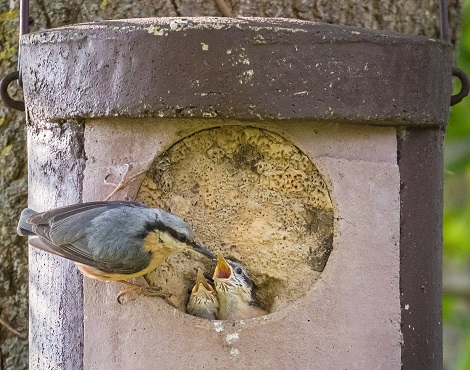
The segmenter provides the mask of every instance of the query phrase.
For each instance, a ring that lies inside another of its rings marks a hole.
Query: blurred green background
[[[443,304],[444,328],[444,369],[449,370],[470,370],[470,96],[451,109],[451,115],[447,130],[445,141],[444,208],[444,280],[443,287],[444,291]],[[470,76],[470,0],[464,0],[461,38],[458,49],[457,66],[462,69]]]

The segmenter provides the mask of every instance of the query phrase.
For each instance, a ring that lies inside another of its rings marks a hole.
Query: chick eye
[[[243,271],[242,268],[238,267],[236,270],[236,273],[240,275],[244,272]]]

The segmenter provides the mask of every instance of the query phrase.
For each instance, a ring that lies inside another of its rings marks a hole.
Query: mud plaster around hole
[[[156,157],[140,187],[135,201],[165,209],[181,217],[193,226],[197,239],[212,251],[219,251],[226,257],[243,263],[256,286],[255,295],[260,304],[270,312],[274,312],[305,295],[322,272],[332,249],[333,227],[333,209],[327,186],[312,161],[289,141],[279,135],[264,129],[241,126],[226,126],[203,130],[184,138]],[[167,300],[172,306],[184,310],[188,297],[188,291],[194,283],[197,267],[201,267],[206,275],[212,276],[215,264],[202,257],[185,254],[179,254],[171,257],[159,268],[148,276],[150,282],[164,291],[173,293]]]

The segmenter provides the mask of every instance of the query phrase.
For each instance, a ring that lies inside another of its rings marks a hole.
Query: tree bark
[[[3,103],[0,107],[0,207],[1,241],[0,258],[2,265],[0,272],[0,318],[22,334],[27,333],[28,317],[28,281],[26,240],[16,235],[16,224],[19,214],[27,201],[26,135],[24,114],[7,108]],[[439,37],[439,17],[438,0],[347,0],[334,2],[326,0],[224,0],[234,16],[284,17],[416,34],[435,38]],[[108,19],[174,16],[188,17],[193,16],[223,16],[214,0],[144,0],[140,1],[120,0],[66,0],[32,0],[31,4],[30,27],[34,31],[76,23]],[[16,70],[18,42],[18,1],[4,2],[0,3],[0,76]],[[27,340],[10,330],[4,325],[0,325],[0,369],[28,369]],[[452,41],[456,41],[461,11],[461,0],[450,0],[449,9]],[[13,86],[10,93],[17,98],[22,96]]]

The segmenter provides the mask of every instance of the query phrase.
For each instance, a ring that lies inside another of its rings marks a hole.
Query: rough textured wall
[[[256,293],[259,303],[271,313],[304,296],[323,270],[332,248],[333,232],[333,209],[327,187],[319,172],[309,158],[288,141],[280,136],[269,131],[249,127],[231,126],[201,131],[182,140],[156,158],[137,195],[137,200],[149,205],[169,210],[183,218],[193,226],[200,240],[213,251],[219,251],[226,257],[243,263],[258,289]],[[167,292],[183,292],[171,296],[169,302],[180,309],[186,306],[187,292],[195,280],[194,263],[186,256],[174,255],[150,276],[150,281]],[[211,276],[215,266],[208,263],[203,268],[205,273]],[[203,263],[208,259],[197,259]]]
[[[27,332],[27,275],[26,266],[27,252],[25,240],[17,238],[15,230],[17,217],[26,202],[26,150],[24,120],[24,114],[9,110],[0,102],[0,221],[2,226],[0,258],[2,262],[0,273],[0,316],[22,332]],[[438,15],[437,0],[390,0],[382,1],[368,0],[322,1],[304,0],[226,0],[228,5],[237,16],[291,17],[372,28],[384,29],[436,37],[438,33]],[[86,21],[138,17],[220,15],[212,0],[144,0],[140,1],[120,0],[85,1],[81,0],[32,0],[30,23],[32,31]],[[0,77],[16,69],[17,55],[18,1],[0,1]],[[27,369],[27,342],[0,326],[0,369]],[[450,22],[454,41],[455,40],[460,19],[460,0],[450,0]]]
[[[26,203],[27,193],[26,141],[25,120],[24,114],[19,114],[15,111],[9,110],[1,102],[0,107],[0,229],[0,259],[1,263],[0,274],[0,318],[9,323],[21,333],[26,335],[28,330],[28,292],[27,247],[25,241],[16,234],[16,223],[19,213]],[[16,69],[17,47],[17,13],[13,11],[9,12],[1,6],[0,17],[0,72],[1,76],[11,69]],[[23,369],[27,367],[27,340],[7,330],[4,326],[0,326],[0,369]]]
[[[83,299],[82,276],[73,263],[30,247],[29,255],[29,298],[36,303],[29,308],[31,327],[29,333],[29,353],[30,369],[48,370],[69,369],[82,369],[83,348],[80,344],[83,337]],[[58,206],[81,202],[81,192],[85,159],[83,140],[84,122],[77,120],[64,120],[45,122],[35,119],[35,126],[28,130],[29,180],[29,204],[33,209],[42,210]]]

